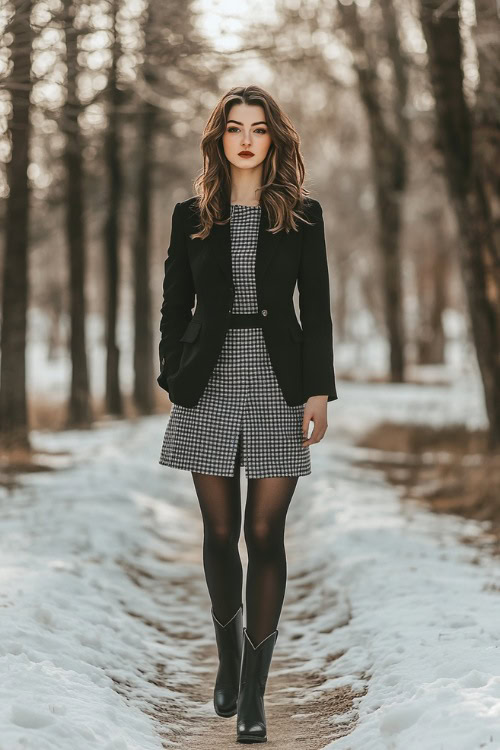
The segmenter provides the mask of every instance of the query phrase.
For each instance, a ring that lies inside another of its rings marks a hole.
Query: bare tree
[[[122,176],[119,155],[119,127],[118,108],[120,96],[117,86],[117,65],[119,54],[119,43],[117,31],[117,17],[119,0],[111,0],[111,27],[113,36],[111,64],[108,76],[108,126],[105,138],[105,160],[107,164],[109,196],[105,232],[106,254],[106,307],[105,312],[107,357],[106,362],[106,408],[109,413],[120,416],[124,413],[119,380],[119,351],[116,339],[116,332],[118,309],[119,272],[120,268],[119,257],[119,211],[122,200]]]
[[[133,350],[134,370],[134,380],[133,395],[135,405],[142,414],[152,413],[154,404],[153,389],[154,380],[153,373],[152,308],[150,282],[151,230],[150,224],[152,192],[152,177],[154,165],[154,146],[158,109],[148,98],[144,86],[142,90],[144,98],[137,101],[138,160],[137,169],[137,194],[138,212],[133,245],[134,330],[134,346]],[[145,12],[144,29],[144,61],[140,75],[146,84],[151,85],[155,79],[148,61],[155,32],[152,3],[149,2]]]
[[[64,158],[66,169],[67,189],[65,206],[70,280],[70,345],[72,369],[70,395],[68,407],[67,422],[68,426],[88,426],[92,420],[86,350],[85,321],[86,315],[85,292],[85,239],[82,149],[82,141],[78,119],[83,109],[77,93],[78,59],[77,31],[72,22],[78,9],[73,0],[64,0],[64,30],[66,46],[67,80],[67,94],[63,112],[63,125],[66,135]]]
[[[493,3],[480,0],[476,3],[479,27],[486,39],[477,38],[480,79],[476,108],[472,111],[465,98],[462,63],[463,53],[457,6],[437,0],[420,0],[420,15],[428,50],[429,74],[434,94],[439,142],[442,151],[447,185],[459,228],[459,243],[461,266],[468,301],[472,332],[484,389],[486,408],[490,424],[489,441],[491,449],[498,449],[500,442],[500,250],[498,223],[499,210],[500,102],[499,60],[500,56],[500,20],[495,12]]]
[[[378,244],[381,252],[383,273],[383,290],[385,302],[385,319],[390,348],[390,370],[392,382],[402,382],[405,376],[404,333],[401,261],[400,254],[401,206],[407,179],[407,165],[406,150],[408,135],[408,124],[404,113],[408,86],[403,55],[401,51],[393,5],[387,0],[381,0],[387,47],[394,72],[395,94],[390,113],[395,124],[391,125],[381,102],[375,63],[355,3],[347,5],[337,3],[343,27],[348,35],[353,55],[353,64],[357,75],[360,95],[367,116],[371,143],[372,173],[375,190],[378,221]]]
[[[149,272],[151,248],[150,211],[152,194],[151,185],[154,156],[154,137],[158,110],[148,102],[142,102],[138,125],[138,133],[141,147],[139,169],[137,177],[138,195],[138,213],[135,237],[133,244],[134,328],[134,386],[133,391],[134,403],[141,413],[148,414],[153,411],[153,368],[152,321],[151,317],[152,307]]]
[[[7,166],[9,193],[7,200],[5,233],[6,237],[2,291],[2,312],[0,390],[0,437],[4,446],[29,448],[26,388],[26,364],[25,359],[28,297],[28,234],[30,207],[30,188],[28,178],[29,152],[31,128],[30,117],[30,102],[32,86],[31,71],[31,57],[33,41],[33,32],[30,21],[32,6],[31,0],[26,0],[15,8],[8,30],[12,36],[11,55],[11,71],[5,83],[11,94],[12,108],[11,129],[11,159]]]
[[[137,155],[134,174],[137,198],[137,217],[132,255],[134,302],[134,387],[133,394],[135,406],[144,415],[153,411],[156,361],[153,365],[150,270],[152,251],[151,207],[153,202],[158,155],[158,137],[163,134],[171,138],[175,148],[176,137],[171,134],[176,119],[172,109],[172,100],[181,99],[204,114],[202,97],[189,94],[196,85],[203,91],[204,80],[210,88],[215,85],[215,76],[198,64],[204,53],[204,43],[194,30],[192,0],[180,4],[172,0],[150,0],[144,12],[142,62],[134,86],[134,124],[137,130]],[[172,175],[175,170],[175,156],[171,155],[167,169]],[[173,69],[176,74],[171,81],[170,74]]]

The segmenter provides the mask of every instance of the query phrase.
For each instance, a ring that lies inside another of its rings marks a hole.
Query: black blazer
[[[312,226],[299,221],[299,231],[270,233],[267,212],[262,206],[255,265],[258,310],[261,315],[263,334],[273,368],[287,405],[302,405],[312,395],[328,395],[328,402],[337,399],[333,359],[333,342],[328,269],[322,209],[318,201],[306,197],[305,215],[316,223]],[[170,243],[164,267],[163,302],[161,309],[160,373],[156,382],[169,393],[171,402],[188,407],[196,405],[216,364],[228,327],[234,292],[231,261],[230,224],[215,225],[206,239],[192,239],[188,236],[200,228],[195,196],[174,205]],[[297,282],[299,293],[300,326],[295,313],[293,294]],[[230,215],[230,202],[225,201],[224,218]],[[192,314],[196,295],[196,309]]]

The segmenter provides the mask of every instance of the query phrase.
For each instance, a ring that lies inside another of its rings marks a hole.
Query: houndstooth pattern
[[[231,239],[231,255],[232,269],[235,291],[233,302],[232,312],[239,314],[257,313],[258,309],[255,274],[255,262],[261,211],[261,206],[246,206],[242,204],[231,204],[231,213],[230,231]]]
[[[271,364],[261,327],[248,328],[229,328],[216,364],[202,395],[194,408],[173,404],[164,436],[159,463],[171,467],[214,475],[233,476],[237,467],[244,464],[247,478],[306,475],[311,473],[310,447],[302,445],[302,425],[304,405],[289,406],[285,400]],[[261,207],[232,204],[230,225],[232,268],[235,291],[232,313],[258,313],[255,279],[255,263]]]

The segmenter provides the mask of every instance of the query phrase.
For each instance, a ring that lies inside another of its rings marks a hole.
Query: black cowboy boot
[[[270,665],[274,648],[278,635],[278,630],[274,631],[268,636],[255,648],[248,635],[247,629],[243,628],[244,636],[242,660],[237,713],[237,742],[263,742],[267,741],[265,712],[264,707],[264,694]]]
[[[219,665],[214,690],[214,707],[217,714],[223,717],[231,717],[237,713],[237,699],[239,687],[239,680],[243,642],[243,607],[242,603],[234,616],[223,626],[214,615],[213,607],[211,611],[215,630],[219,659]]]

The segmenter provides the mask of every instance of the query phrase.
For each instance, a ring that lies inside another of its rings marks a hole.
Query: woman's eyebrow
[[[252,124],[251,126],[262,124],[266,125],[267,123],[264,121],[261,121],[253,123]],[[244,124],[235,120],[228,120],[227,123],[233,122],[239,125],[243,125]]]

